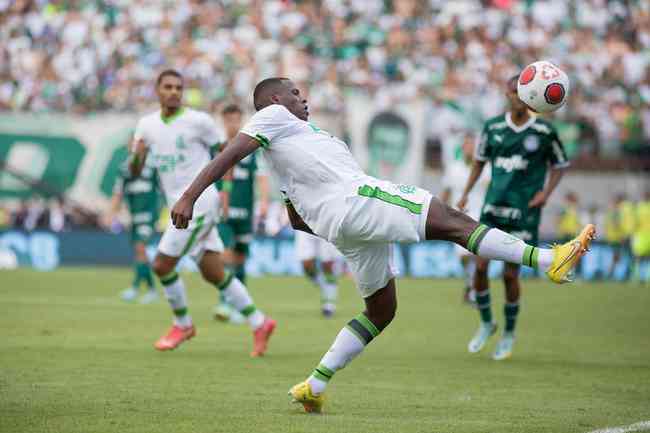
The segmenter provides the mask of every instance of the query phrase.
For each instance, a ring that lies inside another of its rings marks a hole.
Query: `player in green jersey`
[[[498,228],[522,239],[530,245],[537,245],[541,211],[562,177],[564,170],[569,164],[563,147],[554,128],[549,123],[534,116],[517,96],[517,75],[508,81],[506,94],[511,111],[487,121],[475,152],[475,160],[463,194],[457,205],[461,209],[465,208],[469,194],[487,162],[491,164],[491,179],[481,213],[481,223]],[[506,302],[504,307],[505,323],[504,332],[493,355],[493,359],[502,360],[511,357],[514,340],[514,332],[519,308],[520,290],[519,275],[520,265],[506,262],[503,273]],[[488,280],[488,260],[477,258],[474,286],[481,322],[479,329],[468,345],[469,352],[474,353],[482,349],[490,336],[494,334],[497,327],[492,318]],[[550,174],[547,182],[547,173],[550,166]]]
[[[632,239],[632,249],[635,259],[635,272],[639,282],[642,284],[650,284],[650,190],[646,190],[642,199],[636,206],[636,221],[634,233]]]
[[[226,248],[225,255],[226,263],[233,268],[235,276],[245,284],[246,277],[245,270],[245,262],[249,253],[249,245],[253,238],[253,228],[255,193],[256,186],[259,194],[259,212],[262,219],[267,213],[269,201],[269,187],[268,178],[264,170],[260,170],[256,153],[252,153],[234,166],[231,172],[231,180],[222,180],[217,183],[218,191],[229,191],[229,202],[227,214],[218,226],[219,232]],[[237,105],[231,104],[224,107],[221,114],[227,137],[229,141],[238,133],[242,126],[243,111]],[[214,309],[214,319],[238,323],[244,323],[243,317],[229,305],[228,300],[220,296],[220,302]]]
[[[135,259],[134,268],[134,278],[131,286],[121,293],[122,299],[129,302],[134,301],[138,296],[141,283],[145,283],[147,290],[140,299],[140,303],[150,303],[158,300],[158,294],[156,290],[149,262],[146,253],[146,246],[155,231],[155,224],[158,218],[159,203],[156,171],[150,167],[145,167],[139,177],[132,176],[125,165],[120,171],[116,180],[111,201],[111,207],[107,219],[108,225],[112,222],[115,216],[120,210],[122,202],[125,201],[131,217],[131,241],[133,246]]]

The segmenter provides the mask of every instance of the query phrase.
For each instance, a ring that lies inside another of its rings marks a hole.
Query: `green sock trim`
[[[530,245],[526,245],[523,253],[522,260],[523,265],[536,268],[537,266],[537,258],[539,253],[538,248],[534,247]]]
[[[179,277],[178,273],[175,271],[170,272],[170,273],[159,278],[162,284],[166,286],[170,285],[177,281]]]
[[[356,319],[363,324],[362,325],[371,333],[373,337],[376,337],[380,332],[372,322],[362,313],[355,318]]]
[[[173,312],[176,317],[183,317],[187,315],[188,311],[188,310],[185,306],[185,308],[174,309]]]
[[[356,317],[349,322],[346,326],[351,332],[357,336],[364,345],[366,345],[372,341],[380,332],[370,320],[362,313]]]
[[[229,271],[226,271],[224,279],[219,283],[214,285],[218,288],[219,291],[222,291],[226,289],[231,282],[234,277],[233,273]]]
[[[337,279],[335,275],[331,273],[325,273],[324,271],[324,277],[326,282],[330,284],[335,284],[337,283]]]
[[[312,376],[322,381],[327,382],[332,378],[335,372],[329,369],[322,364],[319,364],[315,369],[312,374]]]
[[[474,254],[477,254],[478,250],[478,247],[490,228],[483,224],[479,224],[470,235],[467,244],[467,249]]]
[[[247,317],[254,313],[257,310],[255,305],[253,304],[250,305],[242,309],[240,312],[243,316]]]

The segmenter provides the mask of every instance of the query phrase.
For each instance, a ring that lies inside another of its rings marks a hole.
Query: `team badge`
[[[539,149],[540,142],[539,137],[535,135],[529,135],[525,138],[524,143],[524,148],[529,152],[534,152]]]

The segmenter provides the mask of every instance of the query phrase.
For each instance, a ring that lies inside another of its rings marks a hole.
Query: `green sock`
[[[492,317],[490,301],[490,295],[489,290],[484,290],[486,291],[476,293],[476,297],[477,307],[479,311],[482,323],[492,323]]]
[[[134,264],[134,277],[132,283],[132,287],[137,290],[140,286],[140,282],[142,281],[144,276],[142,270],[142,266],[140,266],[144,263],[136,261]]]
[[[244,264],[240,264],[235,267],[235,277],[241,281],[244,286],[246,283],[246,275],[245,266]]]
[[[144,279],[147,286],[149,290],[153,289],[155,287],[153,275],[151,268],[148,262],[144,262],[140,264],[141,266],[142,278]]]
[[[513,303],[506,303],[504,306],[505,323],[505,327],[504,331],[508,333],[513,333],[516,325],[517,316],[519,312],[519,305],[518,301]]]

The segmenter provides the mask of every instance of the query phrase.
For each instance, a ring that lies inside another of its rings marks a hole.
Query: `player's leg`
[[[567,281],[567,275],[575,266],[579,259],[587,250],[595,234],[595,227],[589,223],[575,239],[561,246],[551,249],[540,248],[529,245],[523,241],[503,231],[480,224],[465,214],[445,205],[436,198],[432,198],[430,204],[425,227],[426,239],[433,240],[445,240],[457,243],[479,256],[491,260],[500,260],[510,263],[526,265],[544,271],[552,281],[559,283]]]
[[[468,344],[468,351],[471,353],[476,353],[482,350],[490,337],[496,332],[497,326],[493,320],[491,308],[491,302],[488,276],[489,260],[478,257],[476,259],[476,268],[474,274],[474,287],[476,291],[476,298],[477,308],[480,318],[480,322],[479,327],[475,334]]]
[[[135,241],[134,240],[133,245],[134,262],[133,265],[133,278],[131,286],[123,290],[120,294],[121,299],[127,302],[131,302],[135,301],[138,296],[139,292],[140,284],[143,278],[141,269],[141,261],[139,260],[138,247],[141,242]]]
[[[498,343],[492,358],[498,360],[503,360],[509,358],[512,354],[514,339],[514,334],[520,303],[520,266],[512,263],[504,263],[503,279],[505,288],[505,297],[504,312],[505,322],[503,335]]]
[[[338,293],[338,286],[337,279],[334,267],[335,267],[335,262],[331,260],[321,262],[322,271],[325,282],[321,290],[321,312],[324,317],[332,317],[336,310],[336,305]]]
[[[217,228],[220,237],[225,248],[222,254],[222,259],[226,267],[232,271],[235,267],[234,260],[235,262],[234,251],[235,239],[234,230],[230,220],[218,223]],[[223,292],[219,292],[219,303],[213,307],[213,318],[218,321],[236,323],[244,323],[243,317],[231,306]]]
[[[389,325],[394,318],[397,306],[395,283],[394,279],[395,271],[391,262],[391,243],[377,243],[341,250],[354,273],[359,290],[364,298],[365,310],[348,322],[346,326],[339,332],[330,348],[325,354],[308,379],[294,386],[289,392],[295,401],[301,403],[307,412],[321,412],[324,401],[324,392],[328,383],[336,372],[344,367],[361,353],[368,344],[384,329]]]
[[[171,256],[159,251],[154,260],[152,265],[154,273],[157,275],[164,289],[165,296],[168,301],[174,316],[174,320],[172,328],[155,343],[155,348],[159,350],[170,350],[175,348],[185,341],[193,337],[196,332],[188,311],[187,294],[183,281],[175,269],[180,257]],[[168,232],[163,235],[164,240]],[[163,240],[160,241],[162,246]]]
[[[145,283],[147,290],[140,299],[140,303],[147,304],[154,302],[158,300],[158,294],[156,290],[153,275],[146,252],[146,243],[143,241],[135,243],[135,253],[136,265],[138,268],[137,272],[141,281]]]
[[[223,261],[219,252],[223,249],[218,247],[205,250],[198,261],[199,268],[204,279],[214,285],[226,298],[231,305],[246,318],[254,334],[254,348],[250,356],[262,356],[266,351],[268,341],[276,325],[274,320],[266,316],[256,306],[246,287],[229,271],[225,270]],[[205,242],[207,248],[212,243],[217,242],[218,236],[214,229]]]
[[[301,231],[295,231],[294,249],[297,259],[301,262],[303,270],[306,276],[313,284],[319,288],[321,296],[321,307],[323,304],[323,299],[327,297],[326,293],[331,292],[331,286],[328,282],[324,274],[319,267],[318,260],[320,253],[320,244],[324,241],[317,237]]]

